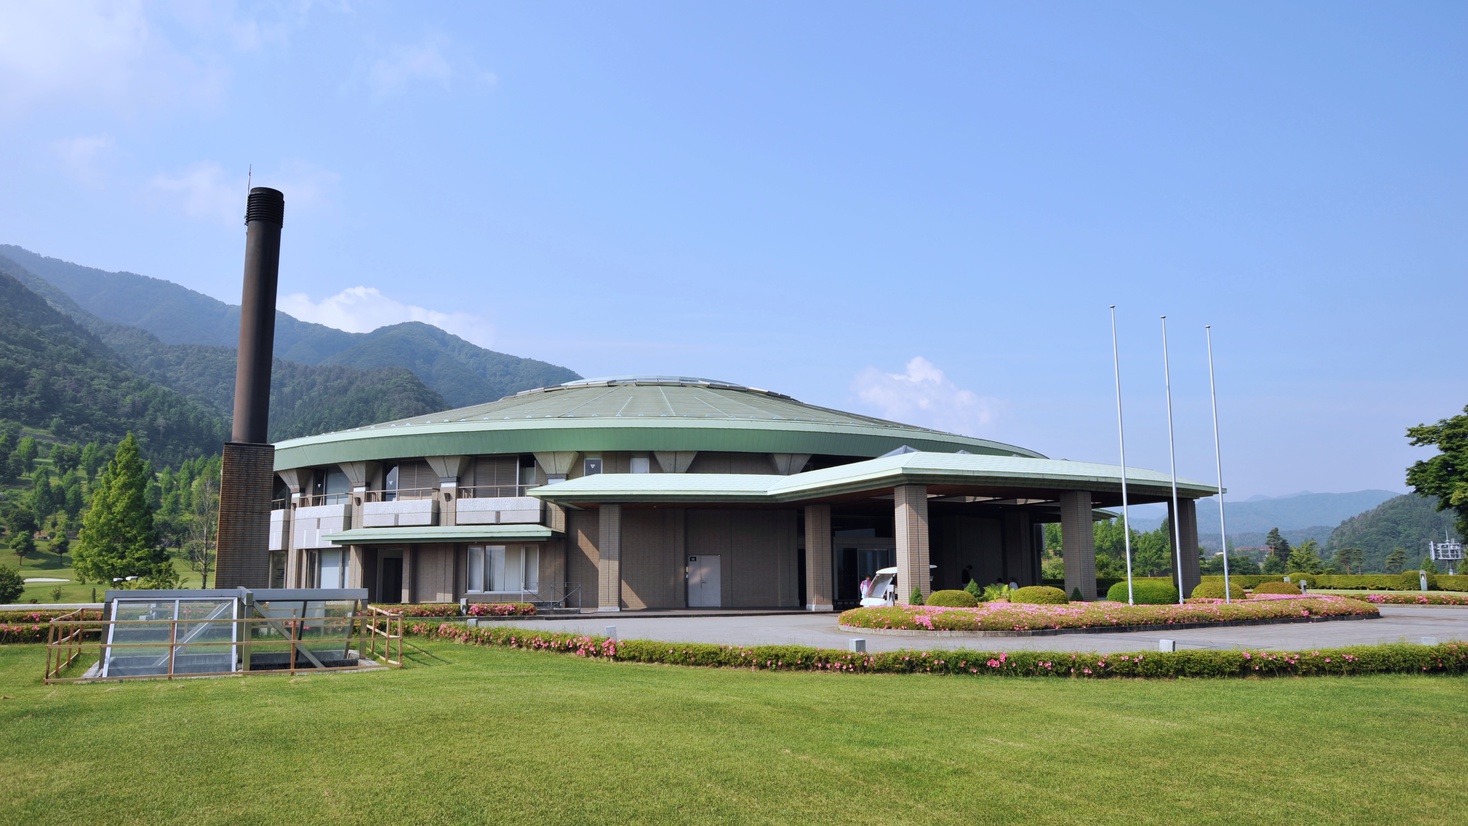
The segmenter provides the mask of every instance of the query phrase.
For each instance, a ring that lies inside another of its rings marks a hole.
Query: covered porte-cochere
[[[1122,471],[1116,466],[1035,458],[913,451],[790,475],[722,474],[598,474],[535,488],[529,494],[566,510],[566,569],[571,578],[595,583],[595,607],[602,611],[650,608],[800,608],[825,612],[853,605],[858,581],[880,567],[898,568],[898,601],[908,602],[914,587],[926,598],[934,589],[963,587],[967,579],[1038,584],[1043,523],[1062,525],[1065,588],[1091,601],[1097,597],[1092,522],[1122,503]],[[1126,484],[1130,504],[1165,502],[1181,537],[1181,584],[1186,592],[1199,581],[1195,500],[1216,493],[1215,487],[1187,480],[1173,481],[1154,471],[1128,469]]]

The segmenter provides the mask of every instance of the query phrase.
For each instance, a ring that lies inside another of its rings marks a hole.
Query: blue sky
[[[1204,324],[1213,326],[1226,485],[1234,496],[1403,487],[1403,468],[1430,452],[1407,445],[1404,427],[1457,414],[1468,400],[1462,309],[1468,302],[1468,7],[1460,3],[411,3],[0,3],[0,241],[87,265],[160,277],[238,303],[246,175],[286,193],[280,305],[299,317],[358,331],[417,317],[488,347],[562,364],[588,376],[647,373],[705,376],[779,390],[806,401],[1021,444],[1057,458],[1116,462],[1117,436],[1108,305],[1117,305],[1129,464],[1168,469],[1160,315],[1167,314],[1179,474],[1215,479]]]

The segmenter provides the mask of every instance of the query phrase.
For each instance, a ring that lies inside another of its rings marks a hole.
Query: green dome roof
[[[277,469],[332,462],[438,455],[464,455],[573,450],[582,452],[680,450],[829,454],[874,457],[905,444],[924,450],[1038,457],[1038,453],[1013,446],[806,404],[782,394],[728,382],[689,377],[629,376],[582,380],[526,391],[492,402],[317,436],[284,441],[277,446]]]

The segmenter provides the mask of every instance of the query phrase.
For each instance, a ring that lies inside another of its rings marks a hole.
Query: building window
[[[466,592],[471,593],[517,593],[538,591],[538,546],[468,546]]]
[[[312,487],[312,500],[310,504],[317,505],[340,504],[348,501],[350,493],[348,480],[346,474],[337,469],[319,469],[313,474]]]
[[[592,458],[589,457],[584,460],[583,475],[588,476],[600,474],[603,472],[603,461],[600,457]]]
[[[396,464],[392,464],[387,469],[384,476],[384,483],[382,500],[386,502],[394,501],[398,498],[399,480],[399,466]]]
[[[650,465],[650,459],[646,456],[634,456],[630,458],[630,472],[636,474],[645,474],[651,472]]]
[[[319,551],[319,572],[316,587],[330,589],[339,589],[345,587],[346,566],[345,553],[342,549],[324,549]]]

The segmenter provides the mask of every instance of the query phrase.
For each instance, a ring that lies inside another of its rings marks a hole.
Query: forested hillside
[[[378,422],[421,415],[448,408],[446,401],[403,366],[366,370],[340,365],[309,365],[276,359],[272,368],[269,438],[274,441],[357,427]],[[233,411],[236,362],[235,349],[208,345],[164,344],[145,331],[98,321],[91,326],[101,339],[144,375],[210,406],[228,421]]]
[[[1404,548],[1408,562],[1415,565],[1426,555],[1428,540],[1443,541],[1445,535],[1456,537],[1453,513],[1436,511],[1437,498],[1408,494],[1393,498],[1372,509],[1344,521],[1333,532],[1327,544],[1330,550],[1354,547],[1365,552],[1366,570],[1383,571],[1385,559],[1395,548]]]
[[[565,368],[484,349],[430,325],[413,322],[390,326],[365,334],[349,333],[277,313],[274,356],[308,365],[333,364],[368,370],[386,367],[407,367],[453,407],[491,401],[522,390],[577,380],[581,376]],[[106,322],[136,327],[169,344],[200,344],[234,348],[238,341],[239,308],[169,282],[132,273],[108,272],[38,255],[12,245],[0,245],[0,255],[7,256],[67,297],[74,307]]]
[[[13,421],[67,443],[116,442],[129,432],[135,432],[145,454],[159,464],[177,464],[189,457],[216,452],[226,435],[222,419],[210,409],[135,373],[107,347],[22,284],[11,274],[12,264],[0,258],[0,394],[0,420]]]

